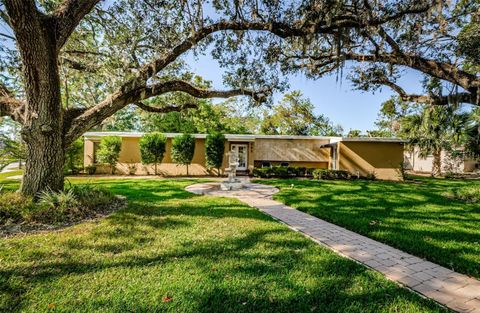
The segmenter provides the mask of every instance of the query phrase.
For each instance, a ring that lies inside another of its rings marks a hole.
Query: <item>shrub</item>
[[[205,143],[206,155],[206,164],[208,168],[216,168],[217,170],[218,176],[220,176],[220,168],[223,162],[224,153],[225,147],[225,136],[220,133],[212,133],[207,135]]]
[[[96,169],[97,169],[96,165],[87,165],[85,169],[88,174],[90,175],[94,175],[96,173]]]
[[[17,222],[21,221],[25,212],[33,211],[35,204],[32,197],[23,196],[21,193],[14,192],[0,192],[0,224],[4,224],[8,222]]]
[[[252,171],[253,176],[258,177],[265,178],[276,177],[281,178],[300,177],[305,176],[306,169],[304,168],[291,167],[281,166],[275,166],[271,167],[259,168],[254,168],[253,173]]]
[[[37,203],[31,198],[15,192],[5,192],[0,194],[0,224],[13,223],[21,223],[25,222],[35,223],[56,224],[66,222],[77,221],[89,216],[94,216],[98,210],[108,204],[111,204],[115,196],[108,191],[100,188],[87,185],[75,185],[66,191],[54,192],[44,192],[39,195]]]
[[[82,206],[89,207],[93,207],[101,205],[105,205],[109,203],[113,200],[114,196],[111,192],[106,189],[95,186],[87,185],[73,185],[70,189],[76,197]]]
[[[186,165],[187,173],[188,177],[189,173],[188,169],[193,157],[195,149],[195,139],[193,135],[189,134],[183,134],[178,136],[173,139],[172,146],[172,159],[177,163],[182,165]]]
[[[121,148],[122,141],[120,137],[116,136],[106,136],[108,137],[103,137],[100,143],[98,152],[97,153],[99,161],[103,163],[109,164],[111,168],[111,174],[115,174],[115,168],[118,161],[119,156]]]
[[[453,194],[454,195],[450,194],[453,198],[465,201],[465,202],[474,203],[479,203],[480,201],[480,186],[473,185],[471,186],[465,187],[457,189],[452,192]]]
[[[145,134],[140,140],[140,147],[142,163],[147,164],[153,163],[154,167],[155,175],[158,175],[157,168],[157,164],[161,162],[164,156],[166,149],[166,143],[167,139],[163,134],[158,132],[155,132],[150,134]]]
[[[72,143],[70,147],[68,147],[65,153],[65,164],[64,169],[65,173],[74,175],[79,173],[81,168],[83,167],[83,141],[79,139]]]
[[[334,179],[343,180],[347,180],[351,178],[351,176],[349,172],[344,170],[337,170],[321,169],[317,169],[313,171],[313,175],[314,179],[327,180],[336,180]]]

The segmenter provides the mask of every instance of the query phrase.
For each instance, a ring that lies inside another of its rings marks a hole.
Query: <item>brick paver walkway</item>
[[[480,281],[458,273],[436,264],[414,256],[310,215],[292,208],[270,198],[278,189],[263,185],[246,183],[244,191],[231,192],[218,190],[218,183],[208,183],[189,186],[186,190],[199,194],[206,194],[218,196],[234,197],[288,225],[292,229],[303,233],[315,241],[343,255],[366,265],[382,273],[391,280],[396,281],[437,302],[459,312],[480,313]]]

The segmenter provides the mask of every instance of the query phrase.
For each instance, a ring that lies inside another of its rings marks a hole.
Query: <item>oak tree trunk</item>
[[[63,189],[64,182],[63,171],[65,148],[63,131],[63,111],[61,97],[56,30],[58,26],[55,20],[38,12],[33,2],[13,1],[8,1],[7,4],[15,34],[23,66],[26,102],[22,124],[21,134],[26,146],[26,163],[24,176],[21,188],[23,194],[35,196],[40,192],[46,190],[58,191]]]

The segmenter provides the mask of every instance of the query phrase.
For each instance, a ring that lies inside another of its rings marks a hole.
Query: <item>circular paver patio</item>
[[[272,195],[279,192],[279,189],[275,187],[260,184],[248,183],[244,183],[243,188],[239,190],[233,190],[229,191],[221,190],[219,182],[213,182],[211,183],[202,183],[191,185],[185,188],[188,191],[196,194],[203,195],[207,195],[223,197],[238,198],[266,198],[270,199]]]

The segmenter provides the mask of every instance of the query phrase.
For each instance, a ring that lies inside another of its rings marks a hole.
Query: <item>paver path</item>
[[[280,190],[276,188],[258,184],[253,184],[246,182],[244,190],[234,191],[225,191],[219,190],[219,183],[207,183],[188,186],[186,190],[198,194],[202,194],[237,198],[251,206],[257,208],[263,212],[286,224],[291,228],[303,233],[315,241],[343,255],[366,265],[382,273],[391,280],[396,281],[437,302],[459,312],[480,313],[480,281],[399,250],[320,219],[292,208],[272,199],[272,195]]]

